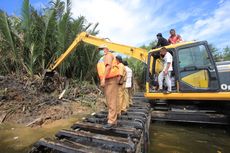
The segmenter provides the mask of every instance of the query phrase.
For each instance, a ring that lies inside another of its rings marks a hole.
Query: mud
[[[21,76],[11,75],[9,76],[0,76],[0,122],[12,123],[21,124],[28,126],[39,126],[51,123],[56,120],[65,119],[73,115],[84,113],[90,113],[102,109],[104,101],[101,90],[96,87],[95,85],[91,85],[85,82],[81,83],[72,80],[68,81],[68,87],[63,88],[63,85],[58,86],[56,90],[50,94],[45,93],[41,91],[42,78],[38,76],[34,76],[33,78],[22,75]],[[63,99],[59,99],[60,94],[65,88],[67,90],[62,98]]]

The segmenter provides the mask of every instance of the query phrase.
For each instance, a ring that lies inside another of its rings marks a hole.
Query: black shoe
[[[163,89],[159,89],[158,91],[159,93],[163,93],[165,91]]]
[[[121,111],[121,115],[126,115],[127,113],[127,111]]]
[[[108,130],[116,127],[116,124],[109,124],[109,123],[105,125],[104,124],[103,129],[107,129]]]
[[[165,91],[162,93],[166,94],[170,94],[172,92],[170,91]]]

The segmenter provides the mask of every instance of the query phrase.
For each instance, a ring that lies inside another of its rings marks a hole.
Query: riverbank
[[[82,117],[84,117],[89,114],[82,113],[76,116],[71,116],[71,117],[67,119],[63,119],[52,121],[54,122],[47,124],[42,125],[44,126],[30,128],[32,127],[27,127],[24,125],[18,124],[14,124],[6,123],[0,124],[0,134],[1,138],[0,143],[0,152],[15,153],[19,153],[17,152],[23,153],[27,153],[31,148],[33,144],[41,138],[48,137],[53,137],[55,133],[61,129],[67,128],[67,129],[74,123],[80,121]]]
[[[25,76],[8,75],[8,76],[0,76],[0,138],[1,136],[0,145],[0,152],[6,152],[10,153],[21,152],[27,152],[34,143],[43,137],[52,137],[58,130],[69,127],[76,122],[81,121],[83,117],[85,117],[104,108],[104,103],[105,101],[101,91],[97,87],[86,82],[80,82],[73,80],[68,80],[68,87],[64,86],[62,81],[60,84],[56,84],[56,90],[51,93],[46,93],[41,90],[42,78],[38,76],[34,76],[33,78]],[[65,89],[65,93],[61,95]]]
[[[83,113],[89,114],[99,109],[103,108],[104,104],[104,99],[100,90],[95,85],[91,85],[86,82],[79,82],[72,80],[68,81],[68,86],[63,86],[62,82],[56,85],[56,90],[51,93],[46,93],[41,90],[42,78],[38,76],[34,76],[33,78],[22,76],[11,75],[9,76],[5,76],[0,78],[0,123],[21,124],[26,126],[33,127],[45,125],[51,123],[56,120],[69,118],[71,116],[77,115]]]

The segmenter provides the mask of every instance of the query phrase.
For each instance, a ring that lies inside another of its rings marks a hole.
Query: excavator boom
[[[74,50],[80,43],[80,42],[84,42],[95,46],[99,46],[103,44],[107,45],[108,49],[112,51],[118,52],[123,54],[137,59],[145,63],[147,63],[148,52],[144,49],[120,44],[111,42],[101,38],[96,37],[86,33],[87,32],[83,32],[79,34],[68,48],[54,63],[55,64],[50,65],[49,70],[52,71],[56,69]]]

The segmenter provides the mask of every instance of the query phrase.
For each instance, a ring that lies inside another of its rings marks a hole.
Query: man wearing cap
[[[118,93],[118,101],[117,114],[120,115],[121,115],[121,112],[126,112],[127,110],[124,94],[125,94],[125,89],[126,75],[126,71],[125,67],[122,62],[122,57],[118,55],[117,57],[116,55],[116,59],[119,69],[118,86],[119,84]]]
[[[98,47],[104,52],[104,56],[103,61],[99,61],[97,67],[98,72],[100,79],[100,83],[103,88],[104,86],[104,92],[108,108],[108,119],[107,124],[102,127],[105,129],[110,129],[117,126],[117,104],[118,86],[117,79],[118,81],[119,70],[117,66],[116,60],[113,54],[111,53],[106,45],[102,45]]]
[[[167,39],[164,38],[161,33],[159,33],[155,36],[157,36],[158,41],[156,46],[151,48],[153,49],[161,47],[169,45],[169,41],[168,43]]]

